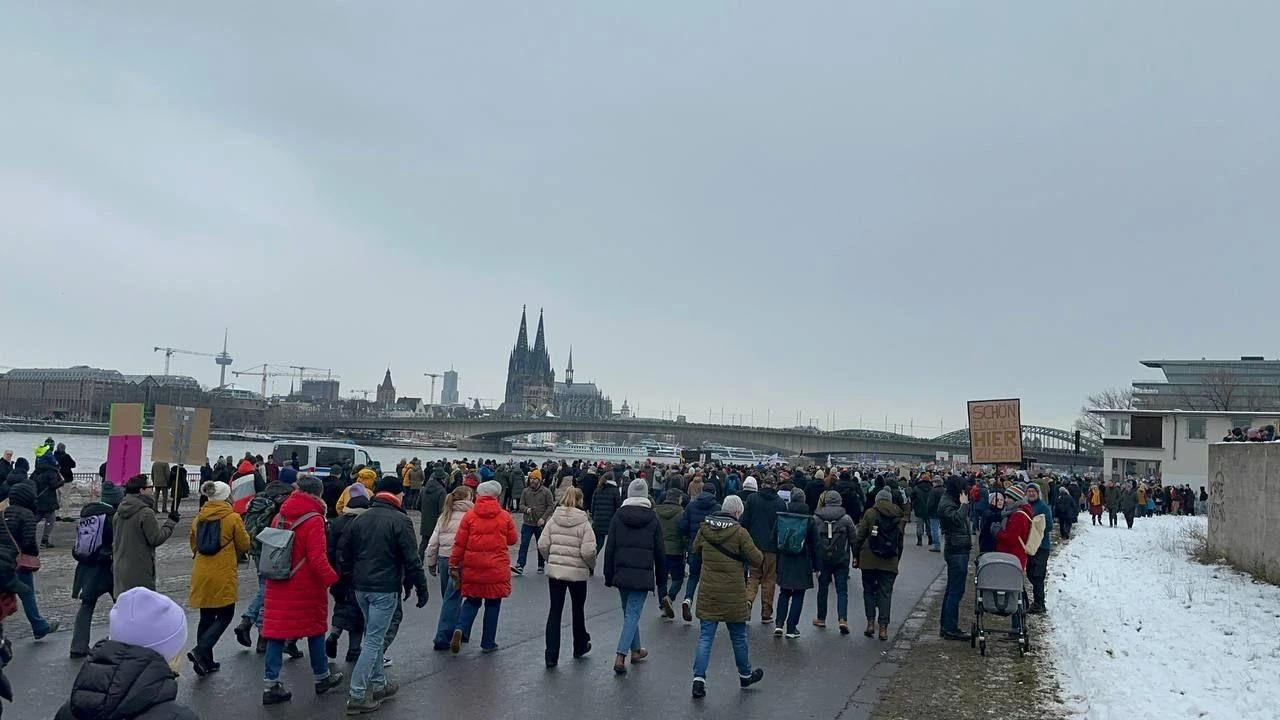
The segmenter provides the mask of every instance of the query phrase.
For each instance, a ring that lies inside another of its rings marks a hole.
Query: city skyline
[[[347,389],[373,389],[390,363],[405,395],[427,397],[430,373],[460,367],[467,396],[501,396],[513,314],[521,304],[546,308],[563,341],[549,359],[562,370],[570,343],[578,369],[648,417],[681,409],[691,420],[738,416],[844,427],[963,427],[966,400],[1021,396],[1026,421],[1069,428],[1088,394],[1159,374],[1135,367],[1138,358],[1273,356],[1257,331],[1270,305],[1280,159],[1269,32],[1280,19],[1280,6],[1257,5],[1248,20],[1185,0],[1150,8],[996,3],[975,6],[822,4],[802,13],[786,6],[682,7],[678,24],[664,8],[577,3],[560,13],[469,5],[273,7],[181,4],[142,8],[58,3],[14,4],[0,27],[0,76],[22,104],[0,118],[0,242],[7,263],[0,365],[60,367],[81,363],[133,373],[161,372],[160,345],[216,354],[226,327],[235,361],[333,367]],[[213,359],[174,355],[172,372],[216,384]]]

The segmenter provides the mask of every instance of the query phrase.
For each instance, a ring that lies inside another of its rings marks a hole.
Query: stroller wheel
[[[970,638],[971,648],[975,648],[976,646],[979,632],[976,618],[971,627]]]
[[[1023,636],[1021,642],[1021,650],[1023,654],[1029,652],[1031,647],[1030,644],[1029,637],[1024,628]]]

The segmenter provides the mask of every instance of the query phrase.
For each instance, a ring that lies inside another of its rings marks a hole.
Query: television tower
[[[224,346],[221,352],[215,356],[215,362],[220,368],[220,374],[219,389],[226,386],[225,377],[228,367],[233,364],[233,359],[229,354],[227,350],[228,331],[224,329]]]

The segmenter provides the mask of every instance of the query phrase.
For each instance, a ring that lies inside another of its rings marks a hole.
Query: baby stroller
[[[1015,629],[1020,656],[1031,650],[1026,620],[1028,606],[1024,590],[1024,574],[1018,558],[1009,553],[989,552],[979,556],[975,578],[976,591],[975,602],[975,615],[971,630],[971,647],[977,647],[982,655],[986,655],[987,640],[983,614],[989,613],[1011,618],[1011,626]]]

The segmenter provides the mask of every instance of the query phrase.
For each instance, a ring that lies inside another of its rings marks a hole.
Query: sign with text
[[[1020,464],[1023,459],[1020,414],[1020,399],[968,401],[968,415],[970,435],[970,462],[980,465],[1007,464]]]
[[[152,445],[152,460],[181,465],[200,465],[205,461],[208,449],[210,426],[210,409],[157,405],[155,411],[155,427]]]

